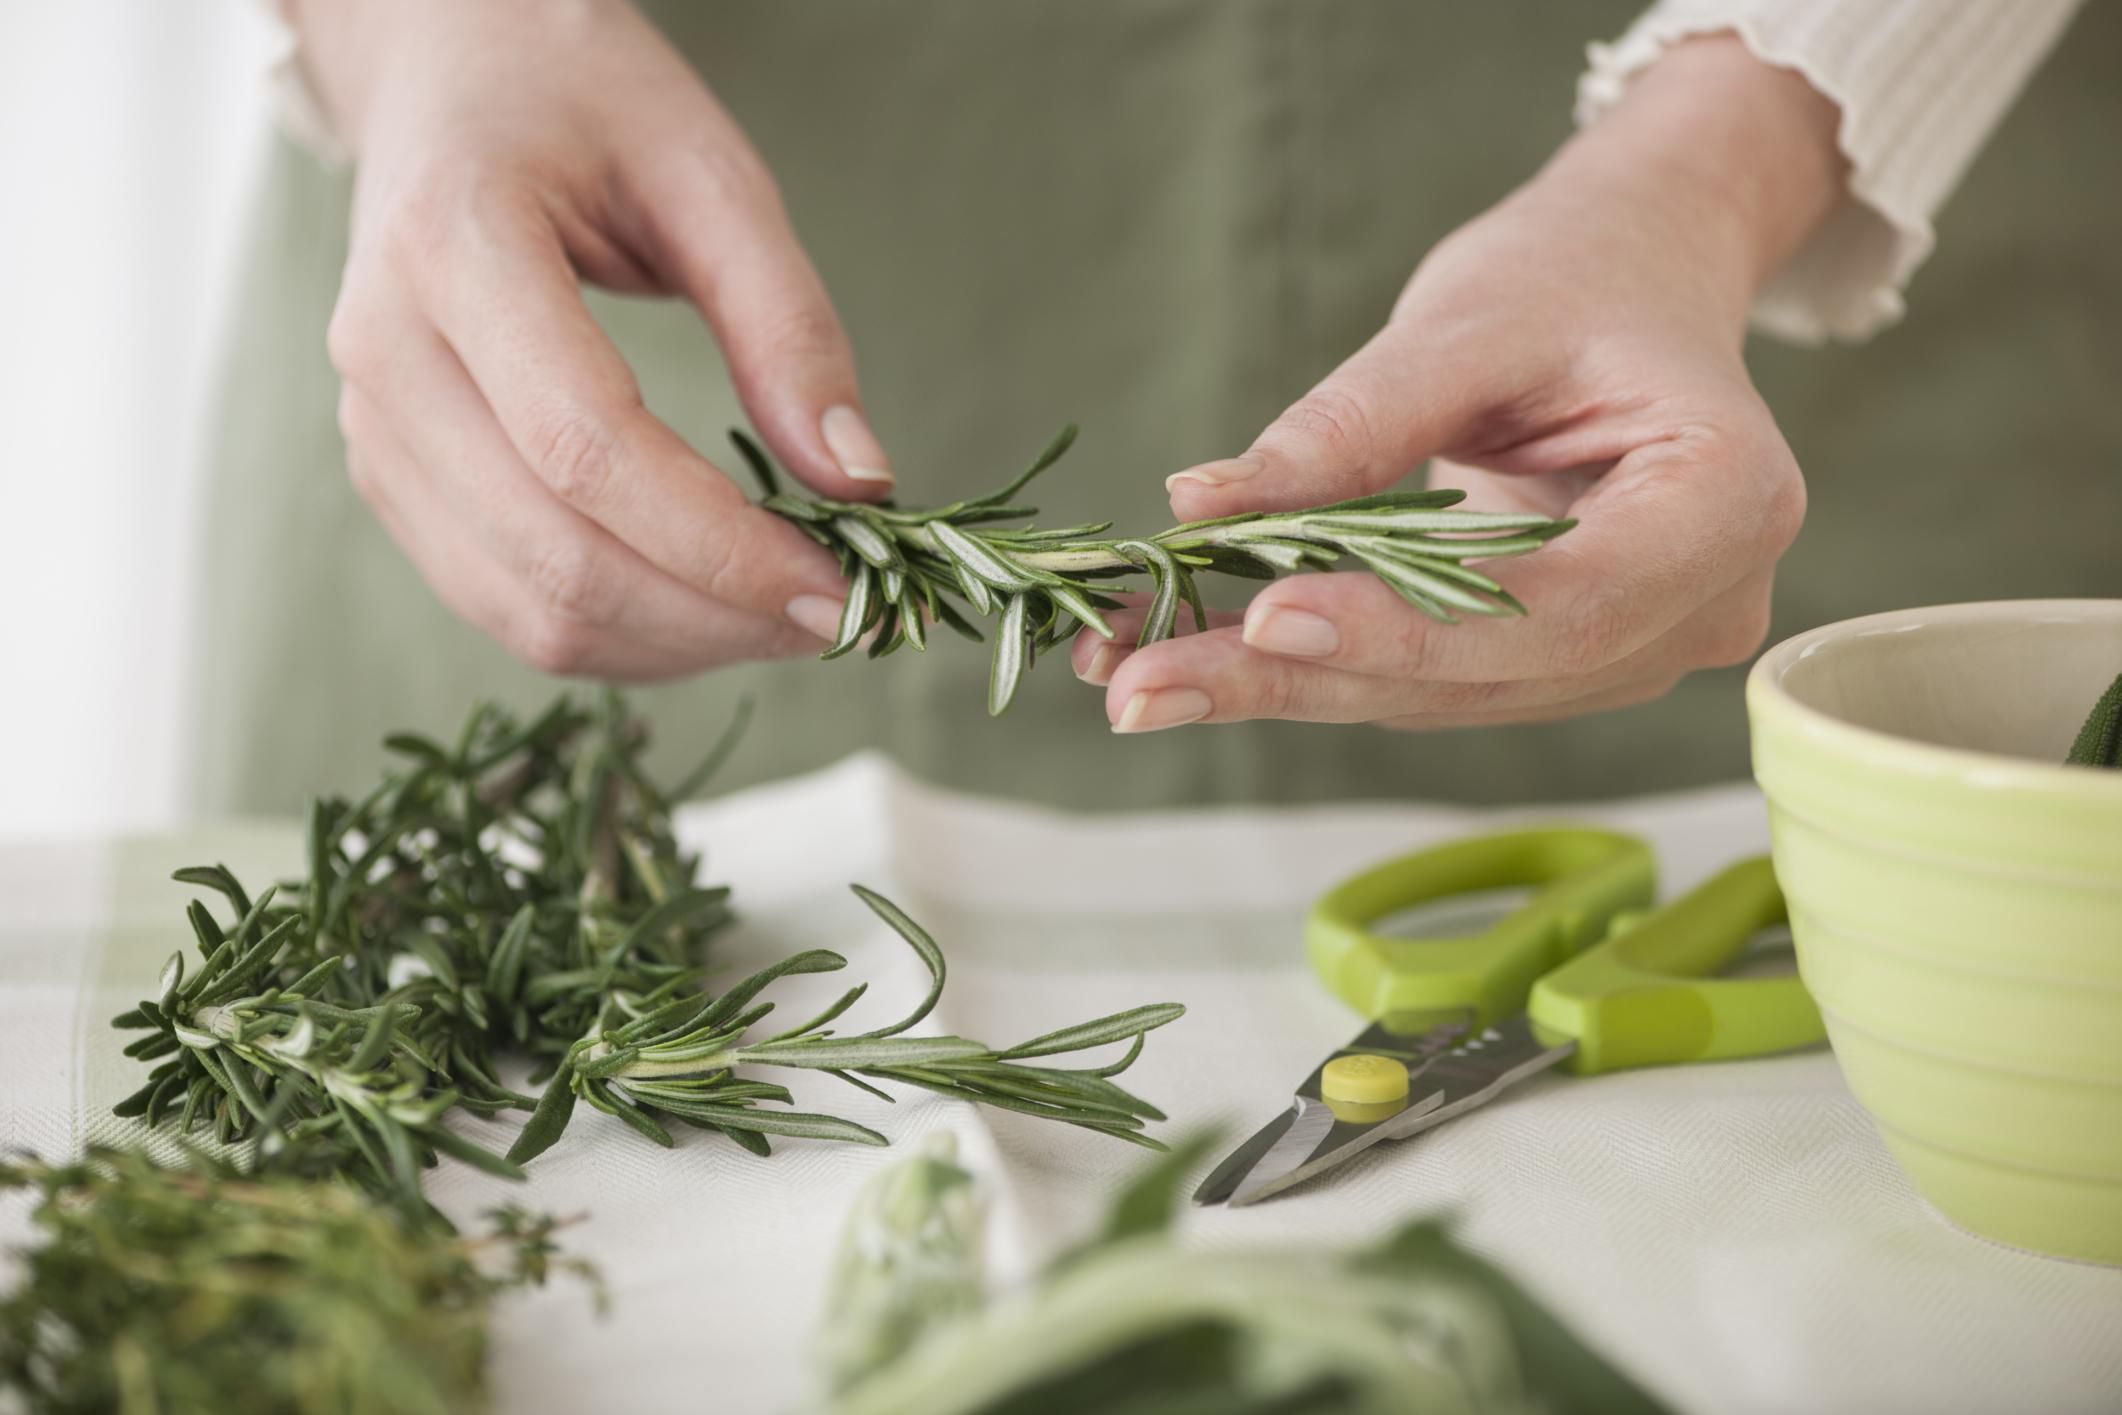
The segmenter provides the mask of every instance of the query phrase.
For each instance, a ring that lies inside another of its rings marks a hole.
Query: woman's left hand
[[[1442,243],[1423,261],[1382,332],[1267,429],[1244,456],[1194,467],[1169,479],[1180,520],[1313,506],[1388,488],[1429,457],[1432,486],[1465,488],[1469,508],[1576,516],[1578,527],[1530,557],[1482,566],[1528,607],[1529,617],[1438,624],[1366,573],[1307,575],[1281,580],[1207,631],[1130,651],[1139,615],[1117,616],[1115,642],[1083,634],[1073,649],[1078,676],[1107,686],[1107,716],[1118,732],[1263,718],[1434,728],[1545,720],[1625,706],[1662,695],[1690,670],[1745,661],[1766,636],[1774,566],[1801,525],[1806,497],[1798,468],[1740,358],[1745,314],[1754,290],[1824,210],[1838,176],[1829,109],[1797,77],[1764,68],[1729,40],[1683,45],[1644,78],[1628,102],[1513,196]],[[1735,145],[1774,139],[1737,79],[1760,82],[1759,102],[1789,104],[1791,142],[1822,142],[1821,152],[1789,151],[1784,167],[1754,152],[1755,170],[1782,187],[1741,191],[1724,184],[1702,123],[1682,124],[1672,109],[1708,102],[1730,121]],[[1668,166],[1660,154],[1676,132],[1694,146]]]

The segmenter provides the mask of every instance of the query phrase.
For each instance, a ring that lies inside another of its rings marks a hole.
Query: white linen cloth
[[[1591,45],[1575,111],[1579,126],[1589,125],[1621,101],[1630,80],[1683,38],[1734,32],[1760,60],[1795,71],[1841,108],[1838,141],[1850,168],[1846,194],[1816,231],[1759,293],[1752,311],[1753,324],[1766,333],[1802,344],[1866,338],[1903,316],[1902,290],[1936,244],[1932,220],[2029,78],[2066,28],[2081,0],[1657,0],[1617,42]]]
[[[1358,1243],[1418,1214],[1454,1213],[1464,1240],[1510,1269],[1590,1341],[1681,1410],[1707,1412],[2113,1411],[2122,1400],[2122,1272],[2027,1256],[1954,1231],[1911,1192],[1823,1050],[1788,1057],[1584,1078],[1545,1076],[1417,1141],[1380,1147],[1325,1179],[1252,1209],[1189,1211],[1185,1240],[1202,1245]],[[1217,1122],[1234,1142],[1277,1112],[1307,1070],[1360,1026],[1308,973],[1299,942],[1304,911],[1328,884],[1381,857],[1508,821],[1586,819],[1642,832],[1657,846],[1668,893],[1766,845],[1764,811],[1750,786],[1543,813],[1390,805],[1081,817],[944,794],[905,779],[880,758],[868,757],[687,812],[684,834],[706,847],[708,876],[734,884],[744,922],[714,943],[724,977],[801,947],[830,946],[851,959],[846,974],[788,980],[782,1012],[871,978],[854,1023],[874,1026],[920,994],[920,964],[845,891],[850,879],[887,891],[936,933],[951,962],[945,1001],[925,1027],[1003,1043],[1147,1001],[1183,1001],[1189,1015],[1154,1036],[1126,1083],[1172,1113],[1166,1135]],[[512,1415],[606,1409],[769,1411],[795,1408],[808,1394],[812,1329],[837,1229],[857,1187],[922,1133],[948,1127],[987,1189],[994,1264],[1014,1276],[1080,1231],[1142,1152],[1090,1133],[909,1092],[893,1107],[823,1079],[798,1093],[890,1134],[893,1150],[782,1140],[766,1161],[695,1131],[668,1154],[585,1106],[524,1190],[448,1163],[429,1190],[461,1222],[505,1198],[587,1218],[568,1238],[611,1278],[616,1309],[602,1324],[566,1282],[503,1308],[493,1366],[499,1409]],[[221,858],[255,884],[299,867],[299,831],[256,825],[166,838],[0,850],[0,1145],[63,1156],[87,1140],[135,1137],[107,1108],[141,1079],[106,1020],[148,991],[167,952],[191,946],[171,868]],[[24,1242],[26,1204],[0,1200],[0,1246]],[[499,1146],[519,1120],[464,1127]]]

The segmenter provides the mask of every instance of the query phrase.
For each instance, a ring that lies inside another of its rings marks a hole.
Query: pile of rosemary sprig
[[[589,710],[564,697],[527,723],[482,706],[450,746],[405,733],[386,740],[399,763],[362,799],[320,799],[309,817],[307,877],[254,895],[221,865],[182,870],[176,878],[220,895],[227,918],[195,899],[188,910],[200,961],[173,954],[151,996],[113,1024],[146,1032],[126,1052],[156,1065],[117,1112],[294,1158],[305,1173],[341,1174],[418,1212],[421,1171],[443,1153],[506,1176],[556,1140],[580,1098],[667,1146],[672,1122],[716,1132],[761,1155],[774,1134],[885,1144],[877,1132],[836,1116],[790,1110],[787,1089],[739,1072],[772,1066],[821,1071],[874,1094],[881,1079],[1070,1123],[1153,1146],[1142,1127],[1162,1114],[1112,1081],[1140,1053],[1143,1034],[1181,1015],[1176,1004],[1133,1009],[1001,1050],[957,1037],[902,1036],[934,1007],[946,974],[938,946],[886,899],[857,891],[930,967],[932,990],[913,1014],[895,1025],[843,1038],[830,1025],[863,995],[859,985],[801,1026],[756,1036],[773,1003],[758,998],[779,977],[839,970],[846,960],[824,949],[798,953],[718,992],[703,973],[705,940],[731,918],[728,888],[698,884],[699,865],[672,833],[672,803],[699,790],[731,748],[742,721],[674,788],[660,789],[641,768],[646,733],[614,693]],[[449,1130],[455,1111],[487,1115],[510,1109],[536,1110],[506,1159]],[[1130,1041],[1118,1062],[1079,1071],[1031,1064],[1035,1058]],[[504,1056],[527,1059],[543,1099],[515,1090],[501,1073]]]
[[[1465,562],[1527,554],[1576,524],[1535,514],[1455,511],[1463,491],[1392,491],[1298,512],[1254,513],[1187,523],[1144,537],[1113,537],[1109,521],[1041,530],[1028,524],[1038,508],[1014,502],[1027,485],[1061,458],[1077,436],[1073,425],[1064,429],[1020,476],[988,495],[925,509],[832,500],[784,491],[766,454],[740,431],[731,436],[764,490],[762,505],[789,520],[837,556],[850,585],[837,637],[823,657],[836,658],[869,641],[868,655],[879,658],[904,646],[925,650],[929,628],[938,622],[977,642],[984,637],[966,613],[994,622],[988,706],[992,716],[1005,712],[1034,658],[1085,626],[1110,640],[1116,633],[1104,614],[1121,606],[1109,593],[1120,579],[1147,573],[1152,592],[1138,640],[1144,646],[1173,636],[1182,602],[1204,630],[1208,620],[1195,578],[1202,570],[1259,580],[1351,559],[1381,579],[1409,604],[1440,621],[1456,623],[1456,615],[1522,615],[1526,610],[1496,582]]]
[[[248,1176],[196,1151],[185,1168],[164,1167],[138,1152],[95,1148],[74,1164],[0,1163],[0,1190],[26,1187],[41,1198],[33,1218],[45,1241],[20,1253],[20,1283],[0,1301],[0,1407],[52,1415],[456,1415],[484,1409],[488,1315],[497,1297],[563,1270],[597,1281],[584,1263],[557,1254],[553,1221],[510,1208],[493,1211],[490,1232],[474,1239],[445,1236],[342,1184],[305,1180],[276,1163]]]

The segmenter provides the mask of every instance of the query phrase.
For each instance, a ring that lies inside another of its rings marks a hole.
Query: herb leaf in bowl
[[[2113,768],[2122,768],[2122,675],[2118,675],[2096,704],[2076,738],[2065,764]]]

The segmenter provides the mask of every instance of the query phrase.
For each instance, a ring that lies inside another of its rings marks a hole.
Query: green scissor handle
[[[1578,1074],[1590,1074],[1630,1067],[1752,1056],[1811,1045],[1825,1038],[1819,1012],[1798,976],[1719,980],[1711,977],[1735,960],[1755,933],[1788,917],[1769,859],[1762,857],[1735,864],[1694,891],[1645,916],[1617,921],[1610,937],[1570,959],[1533,985],[1527,1009],[1536,1036],[1548,1046],[1574,1040],[1578,1048],[1567,1064]]]
[[[1648,906],[1655,896],[1655,864],[1650,846],[1633,835],[1595,828],[1555,827],[1481,836],[1415,853],[1377,866],[1336,886],[1315,905],[1307,925],[1307,949],[1313,966],[1332,992],[1394,1033],[1412,1034],[1448,1020],[1487,1026],[1524,1010],[1534,980],[1607,934],[1616,914]],[[1533,898],[1480,935],[1453,939],[1405,939],[1374,934],[1370,927],[1393,913],[1450,896],[1535,885]]]

